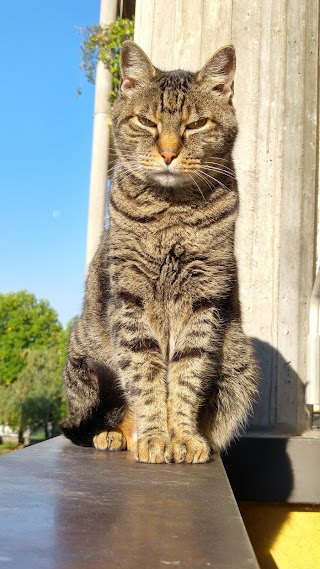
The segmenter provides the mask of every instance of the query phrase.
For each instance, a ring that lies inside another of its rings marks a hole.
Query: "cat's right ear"
[[[206,82],[212,85],[212,88],[223,96],[231,103],[234,89],[234,78],[236,67],[236,58],[234,46],[229,45],[220,49],[215,53],[198,73],[196,78],[198,83]]]
[[[121,57],[120,61],[121,69],[121,85],[120,83],[121,93],[124,94],[132,89],[137,85],[147,84],[156,74],[156,69],[144,52],[135,42],[128,40],[122,44],[121,51]]]

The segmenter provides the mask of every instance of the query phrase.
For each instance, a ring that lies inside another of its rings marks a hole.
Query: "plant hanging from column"
[[[117,18],[116,21],[107,26],[103,27],[96,25],[81,28],[84,38],[81,45],[82,55],[82,60],[81,67],[84,71],[87,79],[91,83],[95,82],[96,65],[98,60],[103,62],[112,75],[112,87],[110,95],[110,100],[112,104],[118,96],[120,79],[120,47],[124,40],[133,39],[134,29],[134,19],[121,18]],[[81,94],[81,88],[79,88],[77,93]]]

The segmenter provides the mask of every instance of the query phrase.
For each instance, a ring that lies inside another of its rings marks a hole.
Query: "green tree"
[[[20,438],[27,425],[34,429],[42,425],[48,438],[48,423],[57,424],[66,412],[66,404],[62,381],[65,347],[62,340],[59,345],[44,349],[32,349],[27,352],[23,369],[19,373],[16,380],[8,386],[0,385],[0,415],[3,421],[19,427]]]
[[[16,380],[9,385],[0,385],[0,414],[1,420],[15,426],[19,427],[20,438],[27,425],[34,429],[43,425],[47,438],[48,434],[48,422],[57,425],[65,413],[66,402],[62,382],[63,358],[61,352],[61,347],[54,346],[45,350],[30,349],[26,356],[25,363]]]
[[[21,425],[23,429],[29,424],[32,428],[41,425],[45,428],[46,438],[48,435],[48,422],[57,425],[65,413],[65,397],[64,393],[62,375],[64,363],[64,346],[60,345],[43,351],[37,350],[30,351],[28,355],[26,364],[20,373],[17,380],[23,387],[25,395],[21,405]]]
[[[66,413],[66,400],[62,376],[67,353],[67,346],[70,332],[77,319],[77,316],[68,322],[65,329],[60,328],[59,332],[54,335],[54,345],[50,345],[44,348],[33,348],[24,350],[24,360],[23,367],[14,381],[8,384],[0,384],[0,423],[8,422],[11,426],[18,427],[20,440],[23,432],[28,425],[33,430],[40,426],[44,428],[46,436],[48,436],[48,424],[51,423],[57,430],[59,421]]]
[[[52,309],[47,300],[37,300],[34,295],[25,291],[19,291],[6,294],[0,294],[0,385],[4,384],[8,385],[15,381],[25,364],[28,351],[35,349],[47,349],[56,345],[62,331],[62,327],[58,320],[58,316],[55,310]]]

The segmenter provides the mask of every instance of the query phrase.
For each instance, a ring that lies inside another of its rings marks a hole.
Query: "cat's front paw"
[[[145,435],[138,440],[136,453],[136,457],[139,462],[150,463],[166,463],[170,462],[171,458],[171,446],[170,441],[168,437],[164,435]]]
[[[204,438],[199,435],[192,436],[183,434],[174,436],[171,442],[172,446],[172,458],[174,463],[206,463],[209,459],[211,449],[209,443]]]
[[[102,432],[97,435],[93,438],[93,445],[96,449],[101,450],[118,451],[127,449],[127,444],[126,439],[120,429],[114,429],[116,430]]]

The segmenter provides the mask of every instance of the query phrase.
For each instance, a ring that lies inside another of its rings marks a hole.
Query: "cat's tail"
[[[235,319],[230,324],[225,334],[221,369],[213,390],[212,410],[211,419],[207,412],[202,419],[203,429],[215,450],[225,450],[233,439],[239,437],[242,433],[253,410],[253,404],[257,396],[257,387],[259,372],[255,359],[251,340],[243,333],[240,321]]]

